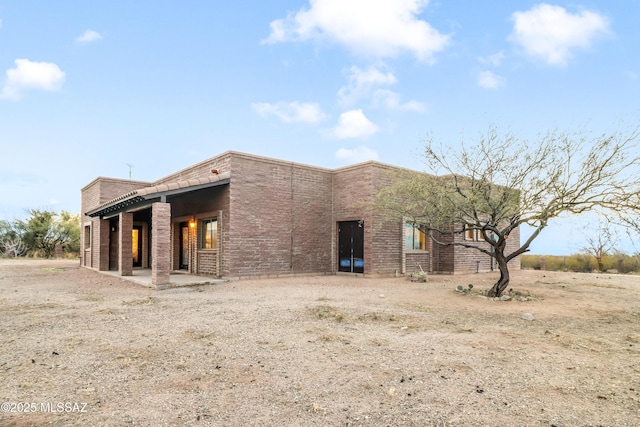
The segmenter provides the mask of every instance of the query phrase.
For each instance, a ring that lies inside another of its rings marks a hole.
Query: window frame
[[[471,228],[465,225],[464,228],[464,240],[469,241],[476,241],[477,239],[477,230],[473,228]]]
[[[91,246],[92,240],[92,228],[90,223],[88,224],[84,224],[83,235],[84,237],[83,248],[85,251],[91,249],[92,245]]]
[[[219,250],[219,228],[218,221],[217,217],[212,217],[210,218],[206,218],[199,220],[201,229],[199,233],[200,239],[199,249],[203,250]],[[215,229],[211,230],[211,234],[208,230],[207,224],[215,224]],[[208,241],[207,238],[211,238]],[[208,242],[210,243],[208,247]]]
[[[427,235],[426,231],[424,227],[417,224],[405,221],[403,229],[403,246],[405,251],[428,251],[427,242]],[[408,240],[409,236],[411,240],[411,245],[408,245],[409,241]],[[416,247],[416,236],[418,243],[418,247]]]
[[[481,242],[485,240],[482,234],[482,230],[480,229],[467,227],[465,224],[464,229],[464,240],[467,241]]]

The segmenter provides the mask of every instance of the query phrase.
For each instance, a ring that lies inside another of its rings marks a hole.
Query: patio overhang
[[[131,191],[107,202],[92,210],[84,214],[90,217],[99,217],[103,219],[107,219],[115,216],[122,212],[133,212],[147,208],[156,202],[166,202],[168,197],[182,194],[213,187],[229,184],[231,176],[229,172],[218,174],[214,174],[207,178],[201,178],[175,182],[153,186]]]

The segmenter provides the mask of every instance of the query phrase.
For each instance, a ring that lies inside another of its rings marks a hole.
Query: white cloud
[[[502,86],[504,82],[504,78],[490,71],[483,71],[478,75],[477,80],[478,85],[483,88],[488,89],[496,89],[501,86]]]
[[[76,38],[76,42],[81,43],[88,43],[97,40],[102,39],[102,35],[99,33],[93,30],[89,29],[87,29],[84,33]]]
[[[55,63],[41,62],[33,62],[26,59],[15,59],[16,67],[6,71],[6,79],[0,95],[0,98],[19,100],[22,96],[22,92],[26,90],[35,90],[56,91],[61,89],[65,79],[65,74]]]
[[[340,148],[340,149],[336,151],[335,156],[337,159],[343,161],[347,163],[358,163],[370,160],[378,160],[378,155],[376,151],[364,146],[360,146],[353,149]]]
[[[337,94],[339,102],[343,105],[349,105],[360,99],[369,95],[373,87],[379,85],[394,85],[397,81],[393,73],[389,72],[385,72],[374,66],[369,67],[367,70],[362,70],[358,67],[352,66],[350,70],[349,82],[347,86],[341,87]]]
[[[575,49],[588,49],[596,37],[606,34],[611,30],[608,18],[595,12],[585,10],[572,14],[562,7],[541,3],[526,11],[513,13],[512,18],[514,22],[513,32],[510,36],[511,40],[522,47],[528,55],[552,65],[565,65]]]
[[[392,57],[404,52],[410,52],[420,60],[431,61],[434,54],[444,49],[449,43],[450,36],[442,34],[425,21],[416,18],[427,4],[429,0],[310,0],[309,8],[303,8],[295,13],[289,13],[286,18],[270,22],[271,32],[265,43],[274,43],[292,41],[304,41],[312,39],[328,39],[342,45],[359,54],[381,58]]]
[[[295,102],[280,102],[275,104],[265,103],[255,103],[251,105],[254,110],[264,117],[272,115],[287,123],[297,122],[310,123],[316,123],[325,120],[326,116],[317,103],[301,103]]]
[[[496,53],[485,57],[479,57],[478,59],[481,64],[491,66],[498,67],[501,65],[502,61],[504,58],[504,51],[500,51]]]
[[[379,107],[381,106],[393,110],[400,110],[418,112],[426,112],[427,108],[425,104],[417,101],[410,101],[403,103],[401,102],[401,98],[399,94],[393,91],[384,89],[378,89],[373,95],[372,102],[375,107]]]
[[[331,133],[333,137],[338,139],[357,138],[365,138],[371,136],[379,131],[379,127],[370,121],[364,114],[361,109],[344,112],[340,115],[339,122],[337,126],[333,129]]]
[[[390,90],[384,89],[373,90],[376,86],[389,85],[393,85],[397,83],[397,79],[393,73],[384,71],[380,67],[372,66],[365,70],[352,66],[350,70],[349,83],[338,91],[337,97],[340,105],[347,106],[352,105],[361,99],[370,97],[372,106],[391,109],[423,112],[427,109],[422,103],[415,101],[411,101],[404,103],[400,103],[400,95]]]

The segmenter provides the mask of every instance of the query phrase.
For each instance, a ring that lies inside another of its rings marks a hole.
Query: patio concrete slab
[[[152,284],[151,269],[133,269],[133,276],[120,276],[118,271],[100,271],[100,273],[106,274],[115,277],[133,282],[141,285],[160,290],[164,289],[188,286],[206,285],[226,283],[227,280],[204,276],[200,276],[191,274],[174,271],[170,273],[170,283],[156,286]]]

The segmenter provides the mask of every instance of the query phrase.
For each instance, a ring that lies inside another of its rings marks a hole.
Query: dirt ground
[[[512,301],[494,301],[479,294],[490,287],[497,275],[431,276],[428,283],[415,283],[403,278],[375,279],[333,276],[234,281],[216,285],[187,287],[158,291],[79,267],[75,261],[0,261],[0,389],[2,426],[545,426],[640,426],[640,276],[514,271]],[[470,295],[454,291],[457,286],[475,285]],[[533,320],[523,320],[523,314],[532,314]]]

